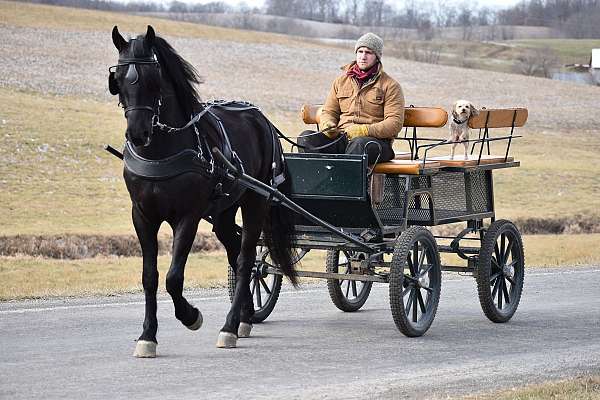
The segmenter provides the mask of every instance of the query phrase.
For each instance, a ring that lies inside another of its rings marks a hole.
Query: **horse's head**
[[[159,64],[153,50],[155,35],[154,29],[149,25],[146,34],[128,41],[123,38],[115,25],[112,32],[113,43],[119,52],[118,64],[109,69],[109,90],[112,95],[119,95],[120,103],[124,109],[127,122],[126,139],[136,146],[148,146],[152,139],[153,123],[158,117],[161,99],[160,86],[161,76]]]

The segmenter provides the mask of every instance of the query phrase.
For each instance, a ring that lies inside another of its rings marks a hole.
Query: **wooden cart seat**
[[[444,109],[432,107],[405,107],[404,121],[403,126],[408,127],[429,127],[438,128],[446,125],[448,118],[448,114]],[[322,111],[322,105],[316,105],[304,104],[301,109],[301,117],[305,124],[319,124]]]
[[[442,167],[458,167],[473,166],[477,164],[479,158],[479,154],[468,155],[466,159],[463,154],[455,154],[454,159],[450,159],[450,156],[428,157],[427,160],[435,161],[439,163]],[[480,163],[485,165],[490,164],[495,164],[507,162],[513,162],[514,158],[510,156],[504,161],[505,155],[488,155],[482,154],[481,157]]]
[[[397,160],[411,160],[412,158],[412,156],[410,152],[396,151],[395,150],[395,155],[394,159]]]
[[[390,160],[392,161],[375,164],[374,172],[378,173],[391,174],[417,175],[424,170],[432,170],[439,169],[441,165],[436,161],[426,161],[424,166],[422,160]]]
[[[474,129],[486,128],[495,128],[512,127],[514,122],[514,127],[522,127],[526,122],[528,118],[528,110],[524,108],[509,108],[505,109],[481,109],[479,115],[469,118],[469,126]]]

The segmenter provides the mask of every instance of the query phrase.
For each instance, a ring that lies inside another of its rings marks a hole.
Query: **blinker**
[[[137,71],[135,63],[130,63],[132,64],[129,64],[127,72],[125,76],[125,80],[129,82],[132,85],[136,84],[139,78],[139,75]]]

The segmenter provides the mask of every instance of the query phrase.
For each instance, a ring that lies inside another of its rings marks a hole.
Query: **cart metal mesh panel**
[[[405,190],[407,177],[396,175],[386,175],[385,178],[383,196],[383,201],[375,206],[374,207],[383,225],[392,226],[402,225],[405,196]]]
[[[486,178],[486,171],[481,171],[477,170],[469,173],[471,190],[470,191],[471,196],[470,200],[472,209],[475,212],[485,212],[492,211],[491,197],[491,193],[489,193],[488,187],[490,187]]]
[[[491,171],[473,169],[468,171],[445,171],[429,176],[408,176],[386,175],[383,201],[374,207],[384,225],[402,225],[404,220],[404,205],[406,193],[406,179],[410,180],[409,185],[409,190],[424,190],[425,192],[410,197],[407,210],[408,224],[429,225],[448,222],[455,222],[449,220],[466,220],[472,215],[493,212],[493,204],[490,191],[491,183]],[[431,198],[433,196],[434,214],[432,216]]]

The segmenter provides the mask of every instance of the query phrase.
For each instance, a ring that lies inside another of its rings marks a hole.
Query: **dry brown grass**
[[[31,257],[0,257],[0,275],[5,280],[0,290],[0,300],[26,298],[101,295],[141,291],[141,259],[137,257],[102,257],[80,260],[53,260]],[[216,287],[225,285],[227,274],[223,254],[219,252],[190,255],[186,272],[186,287]],[[158,262],[161,279],[163,282],[170,260],[169,256],[159,256]],[[164,291],[164,282],[160,289]]]
[[[141,256],[141,248],[137,238],[132,235],[105,236],[101,235],[78,235],[64,234],[62,235],[30,235],[0,236],[0,256],[22,256],[41,257],[59,259],[78,259],[91,258],[99,256],[119,256],[130,257]],[[223,248],[221,244],[213,234],[201,231],[197,234],[190,252],[211,251],[219,250]],[[161,255],[171,252],[172,238],[161,236],[158,242],[158,251]]]
[[[570,235],[527,235],[523,236],[526,268],[573,266],[590,265],[594,265],[600,263],[600,250],[597,245],[600,241],[600,234]],[[459,259],[458,256],[451,254],[441,254],[443,263],[451,265],[465,265],[464,261]]]
[[[596,400],[600,399],[600,376],[594,375],[562,380],[527,386],[522,388],[514,388],[510,390],[489,394],[470,396],[463,397],[466,400],[488,400],[492,399],[499,400]]]
[[[242,42],[263,43],[277,43],[284,44],[297,41],[285,35],[250,31],[244,31],[163,19],[137,16],[129,14],[65,7],[26,3],[22,2],[0,1],[0,11],[3,21],[10,21],[11,25],[19,27],[42,27],[50,29],[73,31],[99,31],[110,32],[114,25],[118,25],[121,31],[144,32],[149,24],[164,35],[192,37]]]
[[[67,96],[57,97],[0,89],[0,109],[4,122],[0,120],[0,182],[2,186],[0,197],[4,212],[0,214],[0,233],[5,235],[78,233],[85,234],[133,234],[130,219],[130,202],[121,177],[122,163],[102,150],[103,143],[121,143],[124,121],[118,108],[111,104]],[[600,209],[600,182],[590,160],[594,160],[600,149],[600,135],[572,132],[568,141],[558,135],[531,132],[515,142],[512,147],[516,158],[522,161],[522,167],[497,171],[495,175],[495,191],[497,215],[503,218],[567,218],[579,215],[597,217]],[[302,126],[295,113],[276,113],[269,116],[286,131],[298,132]],[[31,118],[30,115],[43,115],[43,118]],[[397,147],[403,146],[398,140]]]
[[[0,281],[5,283],[0,286],[0,300],[64,296],[101,295],[141,291],[141,257],[98,257],[79,260],[57,260],[25,256],[16,257],[0,257]],[[526,268],[587,265],[600,263],[600,250],[596,244],[600,241],[600,234],[592,235],[524,236],[525,245]],[[225,287],[227,283],[226,257],[223,252],[192,253],[187,264],[185,284],[187,288],[208,287]],[[312,251],[302,260],[300,269],[325,272],[325,251]],[[161,279],[163,281],[170,262],[170,255],[159,256],[158,262]],[[459,265],[465,264],[444,255],[444,262]],[[315,281],[306,278],[305,282]],[[163,283],[160,290],[164,290]]]
[[[0,281],[4,282],[0,287],[0,300],[73,296],[103,295],[136,292],[142,291],[141,278],[141,257],[98,257],[79,260],[59,260],[25,256],[16,257],[0,257]],[[185,288],[227,287],[227,262],[224,252],[217,251],[190,254],[186,267],[185,278]],[[302,269],[324,271],[324,252],[314,251],[302,260]],[[170,255],[163,255],[158,257],[158,265],[161,282],[158,289],[164,293],[164,279],[170,263]]]

